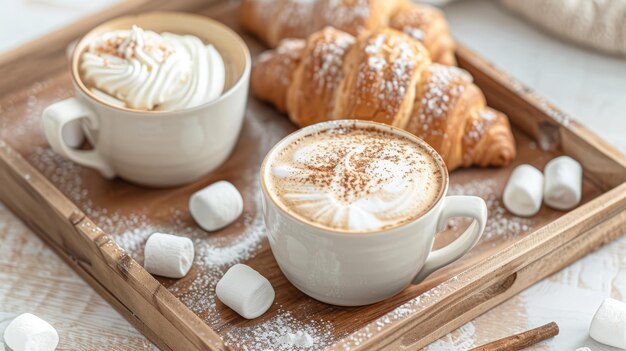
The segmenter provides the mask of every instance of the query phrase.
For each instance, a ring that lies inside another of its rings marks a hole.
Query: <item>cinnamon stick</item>
[[[559,334],[559,326],[554,322],[553,322],[525,332],[494,341],[490,343],[472,349],[469,351],[515,351],[523,349]]]

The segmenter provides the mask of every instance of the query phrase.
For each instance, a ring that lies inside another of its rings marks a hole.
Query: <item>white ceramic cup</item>
[[[270,246],[280,268],[290,282],[307,295],[326,303],[345,306],[356,306],[374,303],[395,295],[411,284],[419,283],[436,270],[460,258],[474,246],[482,235],[487,218],[487,208],[483,199],[473,196],[445,196],[448,188],[449,178],[443,161],[436,151],[422,140],[402,130],[378,123],[346,120],[319,123],[297,131],[280,141],[267,155],[261,167],[261,179],[263,195],[263,210]],[[266,184],[271,172],[269,161],[273,155],[295,140],[317,131],[334,128],[343,124],[354,124],[358,127],[383,129],[406,137],[428,150],[439,165],[442,173],[442,190],[431,208],[424,214],[411,222],[385,230],[362,233],[349,233],[317,226],[293,215],[270,193]],[[444,229],[448,220],[453,217],[468,217],[474,219],[468,227],[453,243],[431,252],[436,234]]]
[[[235,145],[242,125],[247,99],[251,61],[247,46],[237,34],[223,24],[202,16],[172,12],[156,12],[139,15],[123,17],[105,23],[95,28],[79,41],[74,49],[71,60],[71,74],[76,96],[49,106],[42,114],[45,135],[54,151],[79,164],[96,169],[107,178],[118,176],[135,183],[150,186],[174,186],[190,182],[213,170],[227,159]],[[80,81],[79,68],[81,55],[94,37],[106,32],[119,29],[130,29],[133,24],[157,32],[169,32],[194,35],[213,45],[223,57],[226,68],[226,81],[223,94],[216,100],[195,107],[172,111],[143,111],[117,107],[99,99]],[[79,150],[71,147],[63,138],[63,129],[71,123],[80,123],[87,138],[93,146],[93,150]]]

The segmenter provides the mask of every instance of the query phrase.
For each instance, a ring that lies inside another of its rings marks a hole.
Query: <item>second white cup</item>
[[[74,50],[71,63],[71,74],[76,96],[49,106],[42,115],[45,135],[54,151],[81,165],[96,169],[107,178],[118,176],[135,183],[150,186],[174,186],[190,182],[213,170],[225,161],[235,146],[243,121],[247,99],[251,61],[249,52],[243,40],[232,30],[220,23],[202,16],[171,12],[156,12],[134,16],[123,17],[105,23],[95,28],[79,41]],[[223,57],[226,67],[226,82],[224,92],[218,99],[192,108],[170,111],[141,111],[123,108],[108,104],[95,97],[83,84],[78,71],[81,55],[92,40],[102,33],[120,29],[128,29],[135,25],[151,31],[194,35],[213,45]],[[78,150],[67,145],[63,138],[63,128],[70,123],[80,123],[88,139],[93,146],[93,150]]]

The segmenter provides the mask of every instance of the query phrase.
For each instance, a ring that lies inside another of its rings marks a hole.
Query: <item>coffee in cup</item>
[[[268,162],[266,179],[269,192],[276,202],[289,213],[313,225],[344,232],[367,232],[385,230],[407,223],[428,211],[436,202],[443,190],[444,169],[438,155],[407,137],[376,128],[364,128],[351,124],[341,124],[336,127],[313,132],[291,142],[273,153]]]

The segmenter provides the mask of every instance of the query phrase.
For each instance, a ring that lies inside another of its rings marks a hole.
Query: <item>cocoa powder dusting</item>
[[[305,218],[325,225],[325,222],[342,222],[341,226],[351,226],[347,222],[366,222],[366,225],[385,227],[397,225],[420,215],[438,198],[442,185],[442,171],[428,150],[408,138],[382,129],[348,124],[338,127],[314,132],[294,141],[279,152],[274,158],[272,169],[274,175],[271,180],[272,191],[285,206],[298,212]],[[371,217],[371,223],[367,224],[368,219],[363,220],[362,216]]]

